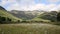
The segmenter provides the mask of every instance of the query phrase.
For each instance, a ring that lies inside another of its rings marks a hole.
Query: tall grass
[[[34,24],[30,24],[26,23],[28,24],[0,24],[0,34],[60,34],[60,26],[48,24],[40,24],[38,23]]]

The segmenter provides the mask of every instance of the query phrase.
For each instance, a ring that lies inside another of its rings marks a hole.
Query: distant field
[[[26,23],[21,23],[23,24],[0,24],[0,34],[60,34],[60,26],[56,25],[47,24],[35,23],[30,24]]]

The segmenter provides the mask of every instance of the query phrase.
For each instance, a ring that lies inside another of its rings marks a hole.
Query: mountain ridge
[[[36,10],[38,11],[23,11],[13,10],[11,11],[10,12],[10,13],[19,18],[26,19],[26,20],[29,19],[27,20],[32,19],[37,16],[39,16],[37,15],[43,13],[43,12]]]

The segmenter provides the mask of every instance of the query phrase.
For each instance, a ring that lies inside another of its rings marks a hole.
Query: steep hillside
[[[6,9],[1,6],[0,7],[0,10],[4,10]]]
[[[5,19],[8,19],[12,21],[22,20],[12,15],[12,14],[9,13],[2,7],[0,8],[0,21],[4,21]],[[3,18],[5,18],[4,20]],[[3,20],[2,19],[3,19]],[[7,20],[8,21],[8,20]]]

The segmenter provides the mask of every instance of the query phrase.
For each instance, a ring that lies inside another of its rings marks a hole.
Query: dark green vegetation
[[[57,15],[57,21],[60,21],[60,11]]]
[[[23,24],[0,24],[0,34],[60,34],[60,26],[48,24],[42,24],[36,23],[30,24],[26,23],[28,24],[25,23]]]

